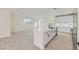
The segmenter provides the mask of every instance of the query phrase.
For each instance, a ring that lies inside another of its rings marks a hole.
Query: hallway
[[[58,35],[50,42],[46,48],[48,50],[72,50],[73,48],[72,35],[73,34],[67,33],[58,33]]]

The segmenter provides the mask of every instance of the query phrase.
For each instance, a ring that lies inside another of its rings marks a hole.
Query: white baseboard
[[[0,35],[0,38],[9,37],[10,35],[11,34],[7,34],[3,35]]]

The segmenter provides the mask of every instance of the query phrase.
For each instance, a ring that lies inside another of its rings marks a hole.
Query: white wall
[[[78,26],[77,31],[78,29],[77,34],[77,42],[79,42],[79,11],[77,14],[77,19],[78,23],[77,24]]]
[[[35,19],[39,19],[39,18],[42,18],[42,20],[47,20],[48,23],[51,23],[54,24],[54,16],[51,17],[31,17],[32,18],[32,22],[31,23],[24,23],[24,16],[20,14],[19,13],[13,12],[11,16],[11,32],[19,32],[19,31],[24,31],[24,30],[33,30],[34,29],[34,26],[35,24],[34,24]],[[28,17],[26,16],[26,17]],[[47,25],[49,25],[47,24]],[[29,16],[30,17],[30,16]]]
[[[77,42],[79,42],[79,7],[77,10],[77,27],[78,25],[77,30]],[[77,46],[78,51],[79,50],[79,46]]]
[[[31,24],[27,23],[25,25],[24,20],[24,16],[20,14],[16,13],[12,13],[11,19],[12,17],[11,26],[11,32],[17,32],[26,30],[30,30],[28,29],[32,30],[34,25],[34,20],[32,18],[32,23]]]
[[[55,23],[55,17],[53,16],[49,17],[40,17],[37,19],[41,20],[40,24],[40,28],[45,29],[43,30],[48,29],[49,25],[50,24],[54,25]]]
[[[54,25],[55,25],[55,16],[53,15],[51,17],[47,17],[45,18],[49,21],[47,22],[50,23]]]
[[[5,37],[10,36],[10,20],[11,20],[10,16],[10,12],[8,10],[4,9],[0,9],[0,38],[1,38]]]

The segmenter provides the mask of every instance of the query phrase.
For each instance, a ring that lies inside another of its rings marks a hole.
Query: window
[[[29,17],[25,17],[24,19],[24,23],[31,23],[32,19]]]
[[[56,17],[56,27],[58,28],[57,31],[62,32],[67,32],[71,33],[71,29],[73,29],[73,15],[65,15],[67,16]]]

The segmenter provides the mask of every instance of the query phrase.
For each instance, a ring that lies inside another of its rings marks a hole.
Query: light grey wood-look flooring
[[[0,41],[0,50],[38,50],[39,48],[35,46],[34,47],[33,40],[33,32],[29,30],[30,31],[24,31],[20,32],[12,33],[11,37],[1,38]]]
[[[13,34],[9,37],[4,38],[0,38],[0,50],[41,50],[33,44],[33,31],[29,31],[31,30],[27,31],[24,31],[15,33],[11,33]],[[46,50],[72,50],[73,48],[72,38],[71,34],[63,33],[58,33],[58,34],[48,45],[45,49]]]
[[[58,35],[50,42],[46,48],[48,50],[73,50],[73,43],[72,38],[72,34],[68,33],[58,33]]]

